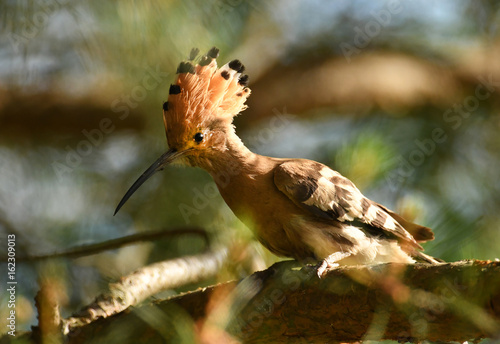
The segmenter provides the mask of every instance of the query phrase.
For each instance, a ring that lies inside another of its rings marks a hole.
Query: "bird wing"
[[[278,166],[274,172],[274,182],[278,189],[300,207],[319,217],[334,220],[352,225],[361,224],[367,225],[371,234],[401,238],[415,248],[422,249],[413,236],[396,219],[404,220],[400,216],[396,215],[384,207],[370,200],[363,195],[352,182],[339,173],[320,163],[308,160],[299,159],[286,161]]]

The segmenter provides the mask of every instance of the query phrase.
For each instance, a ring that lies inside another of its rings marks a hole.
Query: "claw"
[[[318,277],[321,279],[326,276],[327,272],[334,269],[340,266],[338,263],[329,263],[326,258],[318,265],[317,272]]]
[[[336,262],[341,260],[350,256],[352,254],[345,252],[335,252],[327,257],[322,261],[318,264],[317,273],[318,277],[321,279],[326,276],[327,272],[336,268],[340,266],[340,264]]]

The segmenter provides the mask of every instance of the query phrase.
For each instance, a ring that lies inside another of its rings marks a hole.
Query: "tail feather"
[[[399,215],[393,212],[384,206],[379,204],[377,205],[385,210],[392,217],[406,230],[413,236],[416,242],[421,243],[433,240],[434,238],[434,233],[430,228],[413,223],[405,219]]]
[[[413,258],[418,262],[426,263],[435,265],[440,264],[445,262],[445,261],[438,258],[433,257],[423,253],[424,252],[417,251],[413,254]]]

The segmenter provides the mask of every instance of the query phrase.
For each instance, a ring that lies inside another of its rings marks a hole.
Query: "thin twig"
[[[35,305],[37,309],[38,317],[38,328],[40,336],[43,339],[42,342],[53,343],[63,343],[63,339],[61,333],[61,321],[59,299],[61,296],[57,287],[54,289],[54,280],[48,279],[39,280],[40,288],[35,298]]]
[[[150,241],[161,238],[185,235],[196,235],[201,236],[204,240],[206,245],[208,246],[209,240],[207,233],[204,229],[197,227],[187,227],[189,228],[166,229],[155,231],[139,233],[99,243],[79,246],[64,251],[47,254],[28,256],[20,256],[16,258],[16,262],[28,262],[56,258],[78,258],[83,256],[87,256],[99,253],[103,251],[111,250],[140,242]],[[1,260],[3,261],[7,261],[7,257],[3,256]]]

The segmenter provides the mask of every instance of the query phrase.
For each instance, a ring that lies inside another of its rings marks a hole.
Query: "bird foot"
[[[351,255],[350,253],[342,252],[335,252],[327,257],[322,261],[318,264],[317,273],[318,277],[321,279],[326,276],[327,272],[336,268],[340,266],[340,264],[336,262],[341,260],[350,256]]]
[[[340,265],[337,263],[330,263],[325,259],[318,264],[317,273],[318,276],[321,280],[325,275],[326,277],[327,272],[334,269],[338,267]]]

